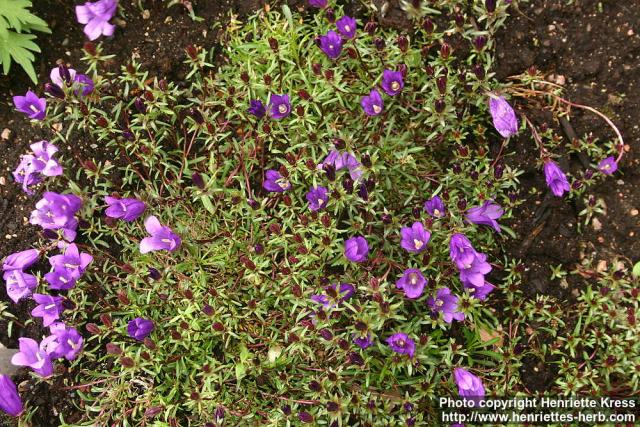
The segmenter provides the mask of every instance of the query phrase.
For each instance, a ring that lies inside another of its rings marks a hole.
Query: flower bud
[[[445,101],[441,98],[440,98],[435,101],[435,109],[437,113],[443,113],[446,107],[446,105]]]
[[[137,97],[134,102],[134,105],[137,111],[142,114],[145,114],[147,110],[146,105],[143,99],[139,97]]]
[[[58,86],[54,84],[50,83],[46,83],[44,86],[44,92],[52,96],[60,99],[64,99],[65,98],[65,94],[63,90]]]
[[[436,82],[437,84],[438,89],[441,95],[443,95],[446,93],[447,77],[445,76],[441,76],[443,77],[439,77]]]
[[[278,53],[279,47],[278,41],[275,38],[271,37],[268,40],[270,48],[271,48],[274,53]]]
[[[449,44],[447,43],[442,43],[440,50],[440,54],[443,59],[448,59],[451,53],[451,48]]]
[[[402,53],[406,53],[408,49],[409,43],[407,37],[403,35],[399,35],[397,39],[397,43],[398,47]]]
[[[313,73],[318,76],[322,74],[322,68],[321,64],[317,63],[313,63],[312,66]]]
[[[202,190],[205,189],[205,185],[204,181],[202,177],[198,172],[194,172],[192,175],[192,181],[196,187],[197,187]]]
[[[353,192],[354,186],[354,182],[352,178],[348,175],[343,178],[342,183],[343,188],[347,194],[351,194]]]
[[[97,53],[96,48],[94,43],[88,41],[84,43],[83,48],[88,55],[92,56],[96,56]]]
[[[482,35],[474,38],[474,46],[477,51],[481,51],[485,46],[487,42],[487,37]]]
[[[196,60],[198,56],[198,49],[192,45],[188,45],[186,49],[186,51],[188,55],[192,60]]]
[[[485,6],[488,13],[491,14],[495,12],[496,6],[496,0],[485,0]]]
[[[422,26],[423,30],[428,34],[430,34],[434,32],[435,26],[432,20],[428,18],[423,21]]]
[[[386,45],[386,44],[383,38],[378,37],[374,39],[374,44],[377,50],[381,51],[385,49]]]
[[[364,30],[371,36],[373,36],[375,33],[377,29],[378,25],[376,22],[372,21],[368,21],[365,25]]]

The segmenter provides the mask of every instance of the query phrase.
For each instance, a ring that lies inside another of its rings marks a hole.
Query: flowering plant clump
[[[87,45],[85,78],[65,66],[53,72],[46,105],[35,100],[22,110],[52,130],[52,136],[24,156],[14,176],[27,192],[41,192],[64,166],[67,190],[44,191],[29,220],[43,229],[41,246],[9,256],[2,266],[13,300],[31,297],[37,303],[31,314],[51,332],[39,341],[24,337],[14,361],[43,377],[56,376],[55,364],[69,362],[86,415],[82,425],[145,424],[193,425],[230,424],[422,425],[437,421],[432,399],[443,394],[477,398],[518,385],[518,376],[506,368],[512,356],[481,334],[503,327],[493,305],[517,282],[512,261],[501,256],[499,243],[513,233],[507,224],[517,203],[518,171],[510,168],[502,158],[522,124],[488,73],[492,58],[490,37],[506,17],[507,4],[497,9],[474,8],[453,31],[444,20],[437,28],[431,18],[462,13],[454,2],[439,2],[412,35],[398,34],[344,15],[340,6],[312,0],[309,15],[293,15],[290,10],[259,12],[242,31],[223,33],[229,63],[213,71],[208,50],[187,46],[186,63],[191,67],[186,85],[151,77],[132,61],[116,73],[103,69],[106,56],[98,46]],[[90,139],[107,146],[115,160],[98,161],[54,150]],[[111,3],[102,0],[99,12],[87,3],[80,21],[108,36]],[[8,414],[22,414],[11,384],[6,385]],[[24,272],[46,255],[52,270],[43,275]],[[547,180],[552,148],[537,134]],[[566,191],[561,171],[555,172],[549,187]]]

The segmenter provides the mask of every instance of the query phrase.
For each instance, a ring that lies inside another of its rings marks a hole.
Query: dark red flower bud
[[[95,56],[97,53],[96,48],[94,43],[88,41],[83,44],[83,48],[87,54],[91,56]]]
[[[384,213],[383,215],[382,213],[381,219],[384,224],[390,224],[392,221],[392,216],[389,214],[388,213]]]
[[[383,38],[378,37],[374,39],[374,44],[377,50],[381,51],[385,49],[386,45],[386,44]]]
[[[271,48],[274,53],[277,53],[279,49],[279,45],[277,40],[275,38],[271,37],[268,40],[270,48]]]
[[[422,26],[423,30],[428,34],[430,34],[434,32],[435,26],[432,20],[428,18],[423,21]]]
[[[192,182],[200,189],[205,189],[205,185],[204,181],[202,177],[198,172],[194,172],[192,175]]]
[[[126,357],[121,357],[120,360],[121,365],[126,368],[130,368],[135,366],[135,363],[133,359],[125,356]]]
[[[485,36],[478,36],[474,38],[473,42],[474,46],[477,51],[481,51],[486,45],[487,41],[487,37]]]
[[[192,60],[196,60],[198,56],[198,49],[192,45],[188,45],[186,48],[186,52],[188,55]]]
[[[397,43],[398,47],[402,53],[406,53],[408,49],[409,45],[409,43],[407,37],[403,35],[399,35],[397,39]]]
[[[139,97],[137,97],[134,102],[134,105],[137,111],[142,114],[145,114],[147,110],[146,105],[143,99]]]
[[[309,93],[306,90],[302,89],[298,91],[298,96],[304,100],[308,100],[312,98],[311,97]]]
[[[451,48],[449,44],[447,43],[442,43],[441,47],[440,48],[440,54],[443,59],[448,59],[451,53]]]
[[[475,64],[473,68],[473,71],[475,75],[479,80],[483,80],[484,79],[486,74],[485,70],[483,66],[479,64]]]
[[[436,82],[437,83],[437,87],[441,95],[444,95],[446,92],[447,81],[447,77],[445,76],[441,76],[443,77],[439,77]]]
[[[159,406],[152,406],[147,409],[144,413],[145,418],[153,418],[159,414],[163,411],[163,407]]]
[[[458,13],[454,15],[454,19],[456,26],[461,28],[464,26],[465,20],[465,19],[463,15],[459,13]]]
[[[372,21],[368,21],[365,25],[364,30],[371,36],[373,36],[375,33],[378,27],[378,25],[376,22]]]
[[[86,330],[90,333],[96,335],[100,334],[100,328],[94,323],[87,323],[85,327]]]
[[[272,81],[272,79],[270,75],[266,74],[263,77],[264,84],[268,86],[271,85]]]
[[[334,76],[334,71],[330,69],[328,69],[324,71],[324,77],[328,80],[333,80]]]
[[[314,420],[313,416],[307,412],[300,412],[298,415],[298,417],[302,423],[312,423]]]
[[[369,192],[365,183],[361,183],[358,191],[358,195],[365,201],[368,201],[369,199]]]
[[[496,0],[485,0],[485,6],[488,13],[491,14],[494,12],[495,12],[496,6]]]
[[[166,80],[165,79],[161,79],[158,83],[158,86],[161,91],[167,91],[168,89],[168,84]]]
[[[58,86],[55,84],[50,83],[46,83],[44,86],[44,92],[50,95],[51,96],[61,99],[65,99],[65,94],[63,90]]]
[[[322,74],[322,67],[320,63],[313,63],[312,68],[314,74],[318,76]]]
[[[441,98],[440,98],[435,101],[435,109],[437,113],[441,113],[445,111],[446,105],[445,101]]]
[[[105,313],[104,313],[100,315],[100,319],[103,324],[108,328],[111,328],[112,326],[112,320],[110,315]]]
[[[96,120],[96,124],[101,127],[103,128],[107,128],[108,126],[108,121],[103,117],[98,117]]]
[[[351,47],[348,47],[346,50],[347,55],[352,59],[356,59],[358,57],[357,53],[355,49]]]
[[[331,8],[327,8],[325,11],[325,15],[329,23],[335,23],[336,18],[335,15],[335,11]]]
[[[119,355],[123,353],[122,349],[117,345],[113,343],[108,343],[105,345],[106,351],[108,354]]]
[[[323,167],[324,170],[328,180],[332,182],[335,181],[336,175],[336,171],[334,166],[329,164],[324,164]]]
[[[193,107],[189,110],[190,117],[191,116],[197,124],[202,124],[204,123],[204,119],[201,113],[197,108]]]

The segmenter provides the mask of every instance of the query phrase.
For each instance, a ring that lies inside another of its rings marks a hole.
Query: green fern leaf
[[[29,11],[33,4],[28,0],[0,0],[0,38],[4,38],[8,37],[8,31],[12,29],[19,33],[35,31],[50,32],[46,22]]]
[[[40,48],[32,41],[36,36],[31,34],[20,34],[12,31],[8,31],[8,35],[6,39],[0,38],[0,57],[3,67],[3,72],[5,75],[9,73],[12,60],[19,64],[29,76],[34,83],[37,83],[37,78],[33,64],[35,58],[33,52],[40,52]]]

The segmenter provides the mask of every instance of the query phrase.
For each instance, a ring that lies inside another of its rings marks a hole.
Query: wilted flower
[[[19,338],[19,352],[13,355],[11,362],[13,365],[20,366],[28,366],[36,373],[42,377],[49,377],[53,372],[53,365],[50,357],[38,342],[30,338]]]
[[[128,322],[127,328],[127,332],[130,337],[140,341],[149,336],[155,327],[154,322],[151,320],[138,317]]]
[[[355,289],[353,285],[348,283],[341,283],[340,285],[336,284],[333,284],[324,288],[326,294],[318,294],[312,295],[310,299],[315,302],[322,305],[325,309],[330,309],[335,307],[344,301],[352,297],[355,292]],[[337,294],[337,297],[333,298],[326,295],[329,291],[334,294]]]
[[[412,253],[419,253],[425,249],[430,239],[431,233],[425,229],[422,223],[415,221],[411,227],[402,227],[401,232],[401,247]]]
[[[368,96],[362,97],[361,101],[361,105],[365,113],[370,116],[374,116],[378,115],[383,111],[384,105],[382,98],[377,89],[373,89]]]
[[[340,55],[342,50],[343,44],[343,40],[337,32],[330,30],[324,35],[319,37],[319,42],[321,50],[331,59],[336,60]]]
[[[381,86],[385,93],[390,96],[394,96],[400,93],[404,87],[404,82],[402,72],[385,69],[382,77]]]
[[[31,311],[31,315],[35,317],[41,317],[43,320],[43,324],[45,327],[50,325],[55,321],[59,319],[60,315],[64,310],[63,304],[63,297],[52,296],[41,294],[33,294],[33,299],[39,304]]]
[[[277,170],[268,170],[266,173],[266,178],[263,183],[263,188],[270,192],[283,192],[291,188],[291,184],[288,179],[284,178]]]
[[[404,333],[396,333],[389,337],[386,341],[387,343],[394,352],[401,354],[405,354],[412,358],[413,358],[415,351],[415,342]]]
[[[50,329],[51,335],[43,339],[41,346],[51,358],[59,358],[63,357],[68,360],[74,360],[82,349],[83,345],[83,338],[77,330],[76,328],[67,326],[61,322],[56,322],[50,325]]]
[[[452,294],[451,291],[448,287],[444,287],[437,290],[435,298],[429,297],[426,304],[435,312],[442,312],[444,321],[451,324],[453,320],[463,321],[465,317],[463,312],[458,311],[458,297]]]
[[[325,208],[329,197],[327,188],[320,186],[311,188],[309,192],[306,193],[306,199],[309,203],[310,210],[315,211]]]
[[[475,224],[487,225],[493,227],[495,231],[500,232],[501,230],[497,221],[504,213],[503,209],[497,204],[491,200],[487,200],[480,206],[472,208],[467,211],[466,218],[469,221]]]
[[[283,95],[271,94],[269,102],[269,109],[271,118],[276,119],[281,119],[286,117],[290,114],[291,110],[291,106],[289,98],[289,95]]]
[[[21,415],[23,411],[23,405],[15,384],[8,375],[1,374],[0,377],[0,409],[10,416],[17,417]]]
[[[146,204],[138,199],[132,198],[121,198],[106,196],[104,199],[108,206],[105,213],[108,217],[121,219],[128,222],[133,221],[143,214],[146,208]]]
[[[6,292],[10,299],[16,303],[21,299],[30,295],[37,287],[38,283],[37,278],[33,275],[26,273],[21,270],[12,270],[4,272],[3,277],[6,283]]]
[[[425,279],[420,270],[416,269],[407,269],[403,271],[403,275],[396,283],[397,288],[404,290],[405,296],[412,299],[418,298],[422,295],[425,285],[429,282]]]
[[[607,175],[610,175],[616,172],[618,168],[618,165],[616,161],[613,156],[611,156],[606,158],[599,162],[598,167],[599,170],[603,173]]]
[[[173,251],[179,248],[181,244],[181,238],[176,234],[167,226],[163,226],[155,216],[148,216],[144,223],[146,231],[150,234],[150,237],[145,237],[140,243],[140,250],[142,254],[158,250],[164,250]]]
[[[254,99],[250,101],[250,106],[247,111],[250,114],[260,119],[266,114],[266,110],[261,100]]]
[[[570,186],[568,182],[567,177],[557,164],[553,160],[547,159],[544,165],[544,171],[546,182],[548,186],[551,190],[554,195],[560,197],[566,192],[570,191]]]
[[[489,100],[490,111],[493,119],[494,126],[501,136],[505,138],[515,135],[518,131],[518,122],[514,111],[504,97],[492,95]]]
[[[108,36],[112,36],[116,27],[108,22],[115,14],[117,8],[118,0],[99,0],[95,2],[87,2],[83,5],[77,5],[75,9],[77,19],[80,24],[85,24],[84,31],[85,35],[91,40],[95,40],[102,35]]]
[[[363,336],[356,336],[353,340],[356,345],[362,349],[366,349],[367,348],[373,344],[373,338],[371,333],[370,332]]]
[[[446,208],[442,200],[439,196],[435,196],[425,202],[424,206],[424,210],[430,215],[435,218],[441,218],[445,216]]]
[[[479,398],[485,396],[485,391],[481,379],[462,368],[454,368],[454,379],[458,387],[458,392],[461,397]]]
[[[336,21],[336,25],[340,34],[346,38],[350,39],[354,37],[356,33],[357,26],[356,19],[345,15],[343,17]]]
[[[38,120],[44,120],[46,113],[46,104],[47,106],[46,98],[40,98],[33,92],[30,90],[23,96],[14,96],[13,101],[17,111],[24,113],[31,119]]]
[[[369,249],[368,244],[365,238],[361,236],[355,236],[345,241],[345,256],[349,261],[356,262],[363,262],[367,260],[368,256]]]
[[[27,268],[34,264],[38,260],[39,256],[39,251],[35,249],[30,249],[11,254],[4,259],[2,266],[3,271],[22,270]]]

